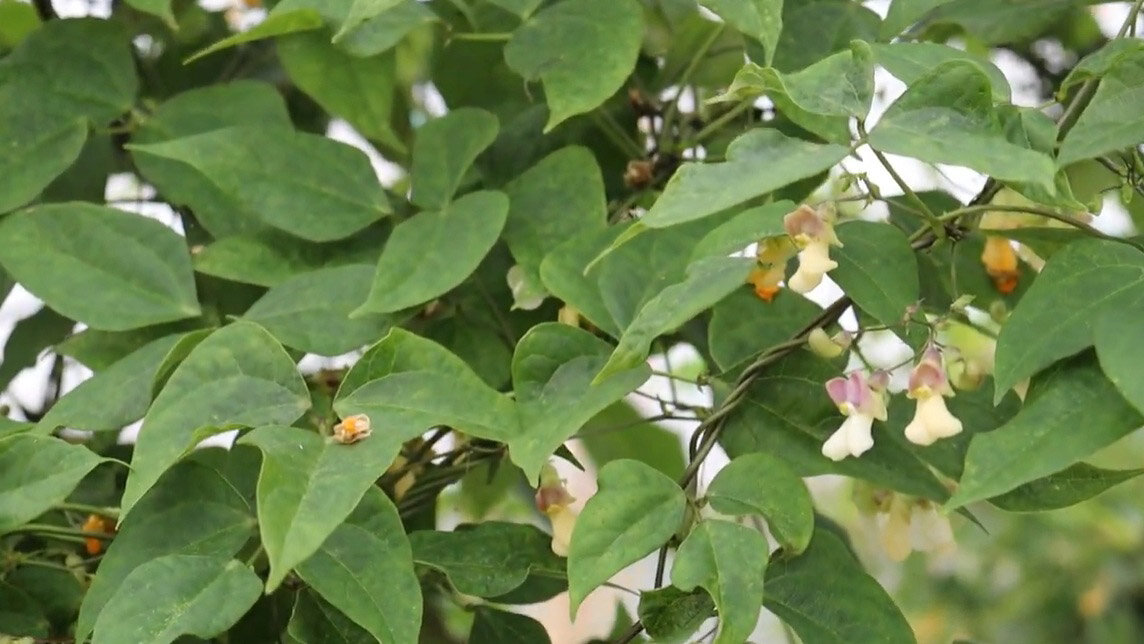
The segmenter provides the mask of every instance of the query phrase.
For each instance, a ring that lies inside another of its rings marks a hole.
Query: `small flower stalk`
[[[785,277],[785,268],[789,259],[795,255],[796,249],[790,239],[785,237],[773,237],[762,240],[758,245],[757,256],[758,263],[748,276],[747,280],[754,288],[756,295],[761,299],[768,302],[772,301],[781,289],[781,283]]]
[[[826,273],[836,268],[838,264],[829,257],[830,246],[842,246],[829,219],[811,207],[803,205],[784,217],[784,227],[798,249],[799,267],[788,282],[789,288],[800,293],[806,293],[817,287]]]
[[[944,398],[954,395],[941,360],[942,356],[939,350],[931,344],[924,352],[911,374],[907,396],[917,401],[915,416],[905,429],[905,436],[911,442],[918,445],[927,446],[942,438],[946,438],[959,434],[962,430],[962,423],[947,409]]]
[[[368,416],[364,414],[358,414],[346,418],[334,426],[332,438],[336,442],[342,444],[352,444],[369,437],[371,433],[371,422]]]
[[[567,490],[557,471],[549,462],[542,467],[540,474],[540,485],[536,492],[535,499],[537,508],[549,518],[552,526],[553,535],[551,547],[556,555],[567,557],[572,534],[578,514],[570,506],[575,500]]]
[[[849,456],[858,457],[873,447],[872,426],[874,420],[886,421],[887,415],[884,392],[889,377],[883,372],[877,372],[869,377],[860,372],[854,372],[845,377],[834,378],[825,383],[827,392],[846,419],[839,428],[824,443],[821,450],[823,455],[835,461],[840,461]]]

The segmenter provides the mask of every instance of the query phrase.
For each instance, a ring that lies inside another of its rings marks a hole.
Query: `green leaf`
[[[171,8],[172,0],[127,0],[127,4],[142,12],[154,15],[160,18],[169,26],[176,31],[178,28]]]
[[[846,144],[850,143],[849,117],[865,118],[869,110],[874,90],[872,54],[869,45],[857,40],[852,46],[852,50],[833,54],[798,72],[786,75],[772,68],[763,68],[749,62],[737,75],[727,93],[717,98],[734,98],[740,100],[765,94],[771,98],[777,109],[797,124],[831,142]]]
[[[848,458],[835,462],[821,455],[821,445],[841,425],[843,418],[825,392],[824,383],[842,372],[839,367],[806,351],[798,351],[771,366],[755,381],[743,403],[729,419],[722,436],[722,444],[731,458],[751,452],[764,452],[782,460],[801,477],[833,473],[864,479],[907,494],[940,500],[947,498],[947,490],[915,455],[888,437],[880,439],[881,425],[874,427],[875,446],[859,458]]]
[[[421,304],[445,293],[459,285],[472,274],[497,240],[506,220],[509,204],[503,193],[492,191],[481,191],[466,195],[438,211],[424,212],[404,221],[394,228],[379,259],[371,290],[365,302],[352,315],[394,312]]]
[[[83,117],[102,127],[131,108],[139,88],[132,52],[131,36],[121,24],[112,21],[90,18],[64,20],[50,20],[34,31],[0,62],[0,106],[12,101],[52,113],[70,122],[77,117]]]
[[[735,516],[757,514],[766,519],[768,527],[785,550],[797,555],[806,549],[814,529],[814,509],[806,485],[784,462],[770,455],[759,452],[742,455],[734,459],[719,472],[708,487],[707,497],[712,508],[720,513]]]
[[[997,429],[974,437],[966,456],[965,470],[957,490],[947,504],[951,509],[1004,493],[1026,482],[1055,473],[1119,439],[1144,424],[1144,418],[1126,402],[1100,371],[1092,352],[1085,352],[1059,364],[1034,378],[1024,405],[1014,418]]]
[[[665,289],[641,307],[635,317],[624,331],[615,350],[594,381],[599,382],[611,375],[642,364],[646,358],[653,340],[660,335],[675,329],[697,315],[713,306],[742,284],[748,273],[755,263],[754,259],[715,257],[700,260],[689,267],[686,279]]]
[[[949,0],[893,0],[887,12],[881,27],[880,34],[881,39],[888,40],[898,35],[904,30],[918,22],[927,13],[938,6],[951,1]]]
[[[806,326],[821,312],[821,308],[800,294],[786,289],[779,292],[770,303],[760,299],[749,286],[743,286],[714,306],[708,329],[708,341],[710,353],[717,366],[725,372],[729,372],[749,359],[771,347],[787,341]]]
[[[463,594],[489,598],[498,597],[521,586],[532,575],[561,580],[566,577],[564,559],[554,554],[551,549],[551,537],[534,526],[496,521],[488,521],[472,526],[462,526],[451,532],[435,531],[416,531],[409,534],[414,560],[417,564],[443,572],[457,591]]]
[[[374,269],[370,265],[354,264],[345,266],[325,268],[295,276],[272,288],[248,309],[243,318],[260,325],[286,345],[299,350],[327,356],[336,356],[361,347],[380,337],[394,322],[389,316],[369,315],[350,318],[350,314],[366,296]]]
[[[932,27],[940,33],[943,27],[948,34],[948,26],[954,26],[972,36],[977,41],[986,46],[1030,41],[1050,29],[1075,11],[1078,5],[1078,0],[1008,0],[1002,3],[991,0],[951,0],[927,14],[922,26]]]
[[[607,360],[611,349],[608,343],[581,329],[558,323],[543,323],[532,328],[517,344],[512,363],[514,390],[522,432],[508,442],[511,458],[524,472],[531,484],[536,485],[541,467],[558,447],[594,416],[645,382],[651,375],[647,365],[641,364],[618,372],[597,384],[592,384],[593,378]]]
[[[270,425],[258,428],[241,439],[240,443],[258,447],[264,455],[258,483],[258,513],[262,544],[269,558],[270,570],[266,584],[267,592],[273,591],[291,570],[313,555],[354,509],[375,480],[382,475],[392,462],[400,444],[374,436],[350,445],[344,445],[310,431],[290,427]]]
[[[37,206],[6,217],[0,225],[0,262],[14,278],[54,309],[93,328],[109,330],[122,330],[200,315],[189,257],[183,238],[159,222],[142,216],[92,204],[70,203]]]
[[[667,586],[659,589],[641,592],[638,608],[638,616],[648,635],[656,642],[670,643],[685,641],[712,615],[715,606],[710,595],[700,587],[690,592],[684,592],[673,586]]]
[[[55,179],[74,163],[79,156],[87,137],[88,127],[83,117],[63,118],[53,112],[41,109],[30,96],[7,91],[0,85],[0,139],[5,147],[5,154],[0,160],[0,213],[16,209],[34,199]]]
[[[445,425],[473,436],[504,442],[519,436],[520,428],[514,403],[506,396],[490,388],[471,371],[464,379],[432,371],[408,371],[389,375],[366,383],[348,395],[339,397],[334,407],[341,417],[366,413],[373,421],[373,432],[386,435],[373,441],[398,444],[419,435],[433,426]]]
[[[268,83],[240,80],[231,83],[197,88],[179,94],[163,102],[139,128],[131,139],[134,144],[161,143],[232,126],[292,127],[285,103],[275,88]],[[139,153],[132,157],[141,174],[159,190],[172,204],[190,206],[196,220],[217,239],[242,232],[248,233],[265,226],[256,213],[247,210],[237,195],[229,194],[193,167],[181,161]]]
[[[762,44],[766,53],[765,62],[768,66],[773,59],[782,29],[782,20],[783,0],[704,0],[702,4],[724,19],[743,35],[756,39]]]
[[[823,145],[786,137],[775,129],[759,127],[736,138],[727,149],[727,160],[721,163],[692,162],[683,164],[668,182],[663,193],[645,216],[639,220],[642,225],[652,228],[666,227],[709,216],[807,177],[813,176],[833,166],[847,155],[847,147],[833,144]]]
[[[374,637],[321,598],[311,589],[303,589],[298,595],[289,621],[287,625],[285,642],[292,644],[372,644],[376,641]]]
[[[621,329],[613,319],[608,307],[604,302],[597,278],[599,268],[590,277],[584,271],[599,253],[612,245],[620,234],[631,226],[618,225],[575,235],[548,253],[542,261],[540,267],[540,277],[546,289],[555,296],[569,304],[594,325],[613,337],[619,337]],[[607,261],[616,255],[616,250],[602,261]]]
[[[335,39],[343,36],[370,19],[374,18],[384,11],[396,5],[401,0],[352,0],[349,6]]]
[[[93,644],[125,642],[171,643],[183,634],[209,638],[229,629],[258,599],[261,584],[254,572],[239,562],[221,557],[181,555],[166,555],[141,565],[129,574],[120,588],[108,601],[95,623]],[[140,603],[145,603],[148,609],[140,611]]]
[[[490,3],[524,19],[528,18],[542,2],[542,0],[489,0]]]
[[[7,586],[21,591],[33,599],[37,609],[41,609],[50,622],[70,624],[74,619],[86,589],[71,571],[34,566],[17,567],[6,574],[5,579],[0,588]],[[5,628],[1,617],[0,628]],[[0,4],[0,13],[2,13],[2,4]]]
[[[989,499],[990,503],[1004,510],[1012,512],[1034,512],[1060,509],[1071,506],[1094,497],[1114,486],[1144,474],[1144,469],[1112,470],[1097,467],[1081,462],[1061,471],[1027,483],[999,496]]]
[[[857,3],[833,0],[805,1],[796,2],[792,0],[784,3],[783,26],[772,66],[783,72],[800,70],[836,52],[846,50],[853,40],[876,41],[881,21],[877,14]]]
[[[159,143],[129,146],[135,155],[151,155],[183,162],[193,167],[245,210],[256,214],[266,224],[311,241],[330,241],[348,237],[391,211],[367,157],[361,151],[323,136],[286,131],[279,127],[238,126],[220,129]]]
[[[594,156],[586,147],[568,146],[550,154],[514,179],[505,189],[510,205],[506,223],[502,235],[517,262],[538,282],[541,263],[545,256],[563,242],[579,234],[605,229],[607,212],[603,179]]]
[[[276,46],[279,59],[289,77],[297,87],[311,97],[329,113],[343,118],[365,137],[378,141],[393,150],[404,152],[405,147],[391,125],[395,101],[396,73],[394,56],[382,54],[369,57],[358,57],[345,52],[331,43],[325,30],[294,34],[278,39]]]
[[[318,550],[298,567],[298,575],[326,600],[355,622],[365,628],[380,642],[415,642],[420,629],[422,607],[421,590],[414,570],[410,546],[396,508],[380,489],[371,486],[355,510],[327,537]],[[317,513],[324,513],[324,508],[318,508]]]
[[[572,534],[568,564],[570,612],[574,616],[583,600],[589,593],[628,565],[642,558],[666,542],[679,528],[684,515],[686,500],[684,493],[674,481],[642,462],[631,460],[616,460],[600,469],[598,477],[599,490],[585,505]]]
[[[460,108],[427,123],[417,130],[413,148],[413,163],[411,171],[412,193],[411,202],[426,209],[441,210],[446,208],[461,185],[465,175],[479,154],[492,144],[497,135],[499,123],[495,115],[477,108]]]
[[[1144,49],[1137,49],[1134,53],[1120,57],[1104,76],[1090,102],[1062,141],[1057,164],[1062,167],[1078,160],[1095,157],[1144,142],[1144,118],[1134,106],[1144,101]]]
[[[24,3],[19,0],[0,0],[0,48],[7,50],[13,48],[42,24],[36,9],[33,5]]]
[[[1001,329],[996,352],[995,382],[997,399],[1022,380],[1028,378],[1057,360],[1074,354],[1093,343],[1093,323],[1106,311],[1125,310],[1144,300],[1144,253],[1128,245],[1103,240],[1083,240],[1070,245],[1053,255]]]
[[[467,641],[471,644],[538,644],[551,642],[548,634],[541,623],[527,616],[482,606],[475,608],[475,618]]]
[[[1144,414],[1144,381],[1141,377],[1141,366],[1144,362],[1144,357],[1139,340],[1139,324],[1144,311],[1144,296],[1132,307],[1111,307],[1095,317],[1096,322],[1094,332],[1095,345],[1101,368],[1108,379],[1112,382],[1123,397]]]
[[[254,477],[257,453],[247,448],[232,450],[201,450],[163,475],[137,504],[138,511],[123,521],[100,562],[99,570],[84,598],[76,624],[76,638],[81,641],[87,637],[109,599],[116,593],[130,573],[145,563],[166,555],[205,555],[228,558],[236,554],[256,531],[253,503],[246,498],[246,481],[234,481],[229,474],[236,471],[241,478]]]
[[[993,100],[997,102],[1009,102],[1011,91],[1007,79],[997,66],[985,58],[944,44],[928,42],[896,42],[887,44],[881,43],[871,45],[875,62],[891,74],[907,85],[912,85],[940,64],[955,60],[965,60],[977,64],[989,77]]]
[[[53,437],[21,433],[0,439],[0,534],[4,534],[38,516],[66,498],[83,478],[93,469],[105,460],[84,446],[74,445]]]
[[[785,234],[783,223],[783,217],[797,207],[790,201],[784,200],[775,203],[746,209],[708,232],[697,244],[691,254],[692,261],[706,257],[718,255],[725,255],[743,250],[750,245],[766,238]]]
[[[310,398],[305,384],[289,356],[269,333],[251,322],[236,322],[214,332],[199,344],[177,368],[148,411],[138,437],[121,505],[124,516],[170,466],[203,437],[203,429],[217,431],[238,425],[255,425],[293,422],[310,406]]]
[[[286,11],[274,11],[264,20],[256,26],[223,39],[197,52],[185,60],[183,64],[188,64],[198,59],[208,55],[237,45],[273,37],[321,28],[324,24],[319,12],[312,9],[294,9]]]
[[[719,613],[719,630],[714,640],[716,644],[744,643],[754,630],[763,602],[764,573],[766,569],[768,548],[766,537],[751,528],[722,520],[708,519],[698,524],[679,547],[671,571],[672,584],[686,591],[701,586],[708,591]]]
[[[355,264],[375,264],[383,241],[379,229],[371,228],[343,241],[319,244],[308,242],[272,229],[266,229],[255,233],[226,236],[204,247],[192,255],[192,263],[197,272],[229,280],[270,287],[276,286],[293,277],[323,268]]]
[[[1067,89],[1075,85],[1091,79],[1098,79],[1109,73],[1123,59],[1138,56],[1144,49],[1144,42],[1136,38],[1114,38],[1092,53],[1085,56],[1069,72],[1067,77],[1062,81],[1057,93],[1063,98]]]
[[[0,362],[0,387],[7,388],[8,384],[23,370],[35,365],[43,351],[68,336],[76,324],[70,319],[63,317],[46,306],[32,315],[16,322],[2,349],[2,362]]]
[[[591,460],[598,468],[614,460],[629,459],[638,460],[673,478],[681,475],[685,465],[682,446],[675,433],[645,418],[627,402],[620,401],[600,412],[584,426],[576,437]]]
[[[1005,136],[991,98],[992,85],[988,77],[977,64],[966,60],[952,60],[935,67],[915,81],[900,98],[889,107],[869,134],[869,145],[882,151],[909,156],[931,163],[943,163],[968,167],[999,179],[1039,184],[1049,191],[1053,191],[1055,170],[1052,160],[1044,154],[1009,142]]]
[[[143,417],[152,400],[152,384],[167,354],[183,336],[171,335],[156,340],[133,352],[107,369],[96,374],[62,397],[50,408],[37,425],[38,431],[49,432],[60,427],[97,431],[115,431]]]
[[[381,379],[392,374],[414,371],[432,371],[459,379],[479,380],[465,362],[443,346],[398,327],[394,327],[380,340],[366,351],[343,378],[336,398],[342,400],[369,382]]]
[[[341,31],[335,35],[333,41],[338,47],[355,56],[364,57],[374,56],[385,52],[397,45],[406,35],[421,25],[438,20],[437,16],[423,3],[416,0],[401,0],[395,5],[383,11],[347,32]]]
[[[801,555],[791,559],[779,557],[767,566],[765,607],[791,626],[804,644],[845,644],[855,642],[877,642],[885,644],[911,644],[917,641],[909,624],[891,598],[872,577],[865,572],[841,540],[827,529],[815,530],[809,549]],[[843,585],[836,582],[841,579],[847,580]]]
[[[33,643],[35,638],[48,638],[50,624],[40,605],[32,596],[20,589],[0,581],[0,627],[6,635],[10,633],[14,636],[29,637]],[[15,639],[17,643],[23,639]]]
[[[619,90],[635,66],[644,30],[641,6],[632,0],[567,0],[544,8],[515,30],[504,50],[504,57],[509,67],[529,81],[539,80],[543,83],[549,112],[545,134],[568,118],[594,109]]]
[[[838,262],[838,268],[830,272],[830,276],[859,307],[884,324],[891,325],[899,323],[909,307],[915,304],[919,297],[918,270],[915,256],[905,235],[895,226],[880,223],[857,221],[841,225],[836,230],[843,247],[831,249],[831,256]]]

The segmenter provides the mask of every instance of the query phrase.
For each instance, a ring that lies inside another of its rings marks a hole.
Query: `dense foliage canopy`
[[[1134,31],[1142,0],[1123,4],[1118,34],[1103,34],[1085,0],[408,0],[283,0],[271,3],[116,0],[104,16],[62,18],[48,1],[0,0],[0,292],[23,288],[44,306],[16,324],[3,350],[0,385],[46,360],[42,401],[12,398],[0,426],[0,642],[543,642],[568,638],[518,610],[566,593],[570,613],[634,562],[652,558],[633,617],[620,610],[612,640],[746,642],[767,610],[805,644],[925,641],[855,555],[846,531],[825,515],[803,478],[832,473],[853,479],[857,510],[873,519],[892,558],[951,545],[949,519],[978,523],[978,513],[1052,511],[1089,499],[1143,471],[1101,468],[1084,460],[1144,425],[1144,242],[1129,219],[1144,222],[1144,43]],[[596,480],[596,493],[576,500],[564,479],[577,468]],[[1025,69],[1030,87],[1010,86],[999,60]],[[73,389],[62,385],[80,364],[94,374]],[[683,441],[654,420],[683,421]],[[1119,229],[1098,213],[1128,212]],[[931,181],[927,167],[965,179]],[[671,364],[683,344],[697,357]],[[679,387],[710,396],[683,400]]]

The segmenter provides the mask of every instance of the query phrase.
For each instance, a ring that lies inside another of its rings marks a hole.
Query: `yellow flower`
[[[371,433],[371,423],[369,417],[364,414],[358,414],[346,418],[333,427],[333,440],[341,444],[352,444],[368,437]]]
[[[568,492],[556,470],[549,462],[541,468],[540,485],[535,495],[536,507],[550,519],[553,532],[551,547],[554,553],[560,556],[568,556],[572,535],[578,515],[570,506],[575,500]]]
[[[785,276],[785,268],[788,261],[795,253],[796,249],[788,237],[773,237],[759,241],[757,255],[758,265],[752,270],[747,279],[748,283],[754,286],[756,295],[765,301],[769,302],[773,300],[781,288],[780,284]]]

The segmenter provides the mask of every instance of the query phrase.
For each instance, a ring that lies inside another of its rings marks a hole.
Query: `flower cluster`
[[[886,421],[886,390],[889,378],[885,372],[877,371],[870,375],[855,371],[844,377],[837,377],[825,383],[827,393],[846,419],[840,427],[823,444],[821,454],[837,462],[849,456],[859,456],[873,447],[872,425],[875,420]],[[946,408],[945,397],[953,395],[940,349],[931,344],[924,351],[910,374],[907,396],[917,402],[914,418],[905,428],[905,438],[918,445],[930,445],[939,439],[954,436],[962,431],[962,423]],[[830,338],[818,338],[819,344]]]
[[[874,489],[864,484],[857,483],[854,490],[854,500],[861,513],[872,518],[877,529],[880,543],[887,554],[893,561],[904,561],[911,551],[947,553],[955,547],[953,532],[948,518],[940,513],[933,501],[899,494],[886,490]]]
[[[809,292],[818,286],[827,272],[837,267],[837,263],[829,258],[830,245],[841,246],[831,222],[832,218],[827,211],[817,210],[806,205],[801,206],[783,217],[784,229],[788,235],[764,239],[759,243],[757,253],[758,264],[748,277],[748,281],[762,300],[771,301],[781,288],[787,262],[797,254],[799,262],[798,268],[786,284],[793,290],[800,293]]]

